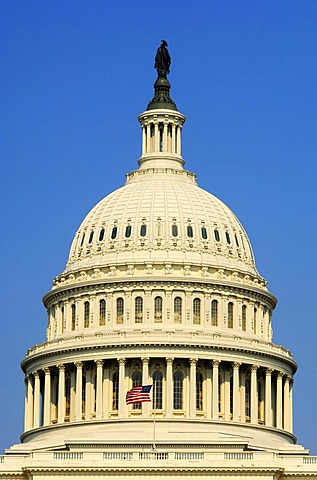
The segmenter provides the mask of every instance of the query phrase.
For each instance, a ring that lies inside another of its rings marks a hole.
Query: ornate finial
[[[154,67],[157,71],[158,77],[154,85],[155,92],[153,98],[148,105],[147,110],[160,109],[164,109],[177,110],[176,105],[170,97],[170,84],[166,76],[170,73],[171,58],[167,48],[168,44],[165,40],[161,40],[161,46],[157,50]]]

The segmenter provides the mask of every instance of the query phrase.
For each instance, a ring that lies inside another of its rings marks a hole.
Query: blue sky
[[[151,2],[60,0],[1,0],[0,5],[0,42],[1,78],[0,138],[2,227],[0,237],[1,265],[1,351],[3,394],[0,398],[0,451],[18,441],[23,427],[24,381],[19,365],[28,347],[44,340],[47,317],[40,298],[51,288],[51,280],[64,269],[71,240],[80,222],[97,201],[124,183],[124,173],[135,168],[140,153],[141,133],[136,119],[152,97],[155,76],[153,58],[162,38],[167,39],[172,59],[171,80],[173,101],[188,118],[183,131],[183,154],[188,169],[197,173],[200,186],[212,192],[231,207],[247,230],[253,246],[259,271],[268,280],[270,291],[280,299],[274,317],[274,341],[291,349],[299,366],[294,385],[295,432],[299,442],[317,455],[316,376],[316,347],[317,323],[315,290],[317,230],[316,224],[317,78],[317,2],[313,0],[217,0]]]

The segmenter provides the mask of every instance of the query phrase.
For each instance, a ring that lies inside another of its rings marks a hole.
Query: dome
[[[72,243],[66,273],[95,266],[99,267],[125,262],[157,262],[201,264],[211,267],[232,269],[242,273],[257,275],[252,251],[249,240],[241,224],[231,210],[215,196],[198,187],[193,176],[184,170],[175,173],[164,171],[158,174],[152,171],[144,173],[139,170],[129,177],[126,185],[102,199],[90,212],[83,221]]]

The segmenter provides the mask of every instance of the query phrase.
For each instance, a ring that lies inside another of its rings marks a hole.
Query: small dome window
[[[80,246],[82,247],[84,242],[85,237],[85,233],[83,233],[83,234]]]
[[[202,227],[201,230],[201,234],[203,239],[206,240],[208,237],[207,233],[207,229],[204,227]]]
[[[93,239],[94,233],[94,231],[91,231],[89,238],[88,243],[91,244]]]
[[[104,238],[105,229],[103,227],[100,231],[99,236],[99,241],[102,241]]]
[[[231,244],[231,240],[230,237],[229,232],[226,231],[225,234],[227,243],[230,244]]]
[[[193,229],[191,225],[188,225],[187,228],[187,235],[189,238],[193,238]]]
[[[173,237],[177,237],[178,235],[178,228],[176,224],[173,224],[172,227],[172,235]]]
[[[237,247],[239,248],[240,245],[239,244],[238,237],[237,239],[237,234],[234,235],[235,239],[235,242]]]
[[[115,225],[112,229],[111,235],[111,239],[115,239],[117,236],[117,228]]]
[[[144,224],[142,224],[140,230],[140,236],[145,237],[146,235],[147,226]]]
[[[128,238],[132,235],[131,234],[132,229],[131,225],[127,225],[129,226],[126,226],[125,233],[125,237]]]
[[[218,230],[216,228],[214,231],[215,240],[218,242],[220,241],[220,234]]]

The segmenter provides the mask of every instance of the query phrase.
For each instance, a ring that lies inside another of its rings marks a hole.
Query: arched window
[[[99,324],[100,326],[104,326],[106,322],[106,301],[103,299],[102,298],[99,302]]]
[[[257,334],[257,309],[258,308],[254,307],[254,334]]]
[[[247,307],[248,306],[244,305],[242,307],[242,331],[246,331],[246,327],[247,323],[246,322],[247,311]]]
[[[114,240],[117,236],[117,228],[115,225],[112,229],[111,235],[111,239],[112,239]]]
[[[162,297],[158,296],[156,296],[154,300],[154,322],[159,323],[163,322],[162,321],[162,317],[163,305]]]
[[[177,237],[178,235],[178,228],[176,224],[173,224],[172,227],[172,235],[173,237]]]
[[[131,234],[132,229],[131,225],[127,225],[129,226],[126,226],[125,233],[125,237],[128,238],[132,235]]]
[[[231,240],[230,237],[229,232],[226,231],[225,234],[227,243],[230,244],[231,244]]]
[[[199,372],[197,372],[196,375],[196,410],[201,411],[203,410],[203,375]]]
[[[228,328],[233,328],[233,304],[234,303],[230,302],[228,304]]]
[[[140,236],[145,237],[146,235],[146,231],[147,229],[146,224],[142,224],[140,230]]]
[[[71,329],[74,330],[75,330],[76,324],[76,306],[77,305],[73,304],[71,306]]]
[[[103,227],[100,231],[99,236],[99,241],[102,241],[104,237],[105,230]]]
[[[218,230],[216,228],[214,231],[215,240],[218,242],[220,241],[220,234]]]
[[[154,388],[153,395],[153,408],[161,410],[162,408],[162,393],[163,375],[161,371],[160,370],[156,370],[153,374],[153,383],[154,385],[153,390]]]
[[[124,310],[124,302],[123,298],[119,297],[121,298],[117,298],[116,303],[116,323],[119,324],[123,324]]]
[[[142,375],[141,371],[137,370],[138,371],[133,372],[132,377],[132,386],[134,387],[143,385],[142,384]],[[137,403],[133,404],[133,409],[141,409],[142,407],[141,403]]]
[[[174,410],[182,410],[183,408],[183,376],[182,372],[178,371],[175,371],[173,377],[173,406]]]
[[[69,421],[70,414],[70,410],[71,392],[71,380],[69,376],[66,377],[65,386],[65,415]]]
[[[65,327],[65,310],[63,305],[61,308],[61,333],[64,333]]]
[[[91,231],[90,234],[89,238],[88,243],[91,244],[93,239],[94,233],[94,231]]]
[[[196,324],[200,324],[201,322],[201,301],[199,298],[195,298],[193,301],[193,323]]]
[[[82,377],[82,418],[86,417],[85,416],[86,408],[86,377],[84,374]]]
[[[211,305],[211,325],[214,326],[218,326],[218,301],[216,300],[212,300]]]
[[[206,240],[207,240],[208,236],[207,233],[207,229],[204,227],[202,227],[201,230],[201,234],[203,239]]]
[[[182,298],[180,297],[175,297],[174,300],[174,323],[182,323]]]
[[[135,298],[135,323],[142,323],[143,321],[143,298],[139,296]]]
[[[116,371],[112,376],[112,410],[118,410],[118,402],[119,384],[119,379],[118,374]]]
[[[85,233],[83,233],[80,246],[82,247],[84,243],[85,235]]]
[[[235,238],[236,245],[239,249],[239,243],[238,238],[236,233],[234,236]]]
[[[191,225],[187,225],[187,235],[189,238],[193,238],[193,229]]]
[[[87,300],[84,304],[84,328],[88,328],[89,326],[90,309],[90,305],[88,301]]]
[[[245,384],[245,412],[246,420],[249,421],[250,421],[251,408],[250,403],[251,396],[250,385],[250,380],[248,379],[246,379]]]

